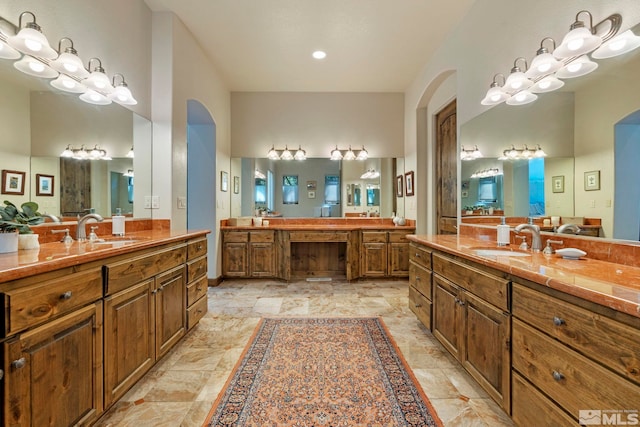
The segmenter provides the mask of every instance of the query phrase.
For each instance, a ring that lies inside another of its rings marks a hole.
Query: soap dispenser
[[[498,246],[506,246],[510,244],[510,226],[506,224],[505,216],[501,217],[501,223],[497,227],[497,242]]]
[[[116,208],[116,215],[112,215],[112,234],[115,236],[125,236],[125,217],[121,213],[121,208]]]

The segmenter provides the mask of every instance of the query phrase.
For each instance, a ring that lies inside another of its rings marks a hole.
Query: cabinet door
[[[155,298],[155,329],[156,359],[160,359],[186,332],[186,277],[184,267],[179,267],[156,277]]]
[[[107,407],[119,398],[145,374],[153,365],[155,360],[153,334],[154,324],[153,299],[154,283],[153,279],[149,279],[105,299],[105,403]]]
[[[433,278],[433,334],[456,359],[460,360],[460,355],[461,347],[463,343],[462,338],[461,322],[460,297],[461,291],[459,287],[434,273]]]
[[[228,243],[224,243],[223,250],[224,250],[223,257],[223,275],[227,277],[249,277],[248,266],[248,243],[244,242],[230,242]]]
[[[250,243],[250,261],[249,263],[252,277],[275,277],[275,247],[274,243]]]
[[[389,243],[389,275],[397,277],[405,277],[409,276],[409,260],[410,248],[409,243],[393,243]]]
[[[467,292],[464,292],[464,298],[461,302],[463,309],[463,329],[462,336],[464,340],[464,352],[461,356],[461,362],[467,370],[505,411],[510,412],[510,366],[511,362],[509,349],[510,341],[510,316],[502,311]]]
[[[102,303],[99,302],[73,312],[63,317],[20,335],[10,342],[4,343],[5,361],[5,392],[3,425],[20,426],[66,426],[80,424],[91,424],[103,411],[102,394]]]
[[[387,243],[363,243],[362,266],[361,274],[366,277],[378,277],[386,275],[387,267]]]

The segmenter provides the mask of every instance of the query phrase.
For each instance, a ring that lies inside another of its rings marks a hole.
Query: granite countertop
[[[75,241],[68,246],[60,242],[41,243],[39,249],[25,250],[20,250],[16,252],[0,254],[0,283],[54,270],[131,252],[173,242],[206,235],[209,230],[147,230],[128,233],[124,237],[106,236],[98,236],[106,241],[102,243],[79,242]]]
[[[640,268],[592,259],[585,257],[578,260],[564,259],[556,254],[546,256],[541,253],[533,253],[529,252],[531,256],[518,257],[508,256],[480,256],[475,251],[479,249],[498,249],[496,242],[455,235],[408,235],[409,240],[455,255],[460,256],[486,266],[509,273],[562,292],[635,316],[640,318]]]
[[[250,231],[271,230],[316,231],[321,232],[361,230],[403,230],[410,232],[415,229],[415,226],[396,226],[392,224],[361,224],[357,223],[351,224],[314,224],[292,223],[271,223],[267,226],[230,226],[226,225],[220,226],[221,230],[245,230]]]

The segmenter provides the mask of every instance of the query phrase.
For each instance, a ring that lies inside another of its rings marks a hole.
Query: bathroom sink
[[[531,256],[531,254],[526,252],[515,251],[510,249],[499,249],[494,248],[490,249],[474,249],[475,254],[479,256],[490,257],[502,257],[506,256],[511,257],[524,257]]]
[[[142,239],[128,238],[114,238],[112,239],[101,239],[91,242],[87,242],[93,245],[109,245],[115,247],[117,247],[135,243]]]

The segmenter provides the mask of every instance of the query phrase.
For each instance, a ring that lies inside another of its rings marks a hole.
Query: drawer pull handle
[[[68,300],[71,299],[72,295],[72,292],[70,291],[66,291],[68,292],[64,292],[60,297],[60,299],[64,300]]]
[[[420,258],[421,257],[420,253],[417,253],[416,251],[415,256],[416,258]]]
[[[564,379],[565,377],[563,374],[557,371],[553,371],[553,373],[552,374],[555,381],[560,381]]]
[[[19,369],[23,368],[26,364],[26,360],[23,356],[22,358],[15,360],[11,363],[12,367],[15,369]]]
[[[197,245],[197,251],[203,250],[202,249],[202,244],[198,244],[200,245]]]
[[[416,276],[416,281],[420,281],[421,279],[421,277],[420,276]]]
[[[202,287],[198,287],[196,288],[197,292],[201,292],[202,291]]]
[[[553,318],[553,322],[555,326],[561,326],[565,324],[566,323],[564,319],[557,317],[554,316]]]
[[[416,302],[415,307],[418,308],[422,307],[422,304],[417,303]]]

